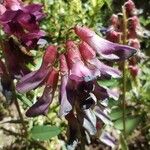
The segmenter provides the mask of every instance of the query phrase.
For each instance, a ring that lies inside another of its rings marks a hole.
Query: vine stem
[[[127,60],[123,61],[123,91],[122,89],[123,93],[123,98],[122,102],[123,112],[123,125],[124,137],[126,137],[126,118],[125,120],[126,116],[125,112],[126,108],[126,61]],[[126,11],[124,7],[122,7],[123,19],[123,44],[126,45],[127,43],[127,20]]]

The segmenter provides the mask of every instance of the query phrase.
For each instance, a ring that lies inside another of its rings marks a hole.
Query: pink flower
[[[14,11],[21,9],[21,0],[4,0],[4,5],[7,9],[16,10]]]
[[[129,45],[137,49],[140,49],[141,48],[139,40],[137,38],[135,39],[129,39]]]
[[[96,77],[97,76],[99,76],[99,73],[98,75],[96,71],[95,73],[95,70],[90,70],[84,63],[81,59],[81,56],[78,48],[76,44],[72,41],[67,41],[66,45],[67,51],[67,55],[66,53],[67,59],[67,61],[69,65],[69,70],[70,70],[69,74],[69,78],[72,80],[76,81],[77,82],[85,81],[86,80],[90,80]]]
[[[135,8],[136,10],[134,2],[131,0],[127,0],[129,1],[125,2],[124,7],[126,8],[126,12],[128,16],[132,16],[135,15]]]
[[[117,29],[119,25],[119,20],[118,15],[114,14],[113,14],[110,19],[110,24],[114,27],[116,28],[114,29]]]

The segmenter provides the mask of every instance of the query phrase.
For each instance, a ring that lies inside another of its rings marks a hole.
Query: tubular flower
[[[30,117],[34,117],[39,115],[43,115],[47,114],[49,107],[49,106],[52,102],[54,95],[57,85],[59,72],[55,69],[53,67],[53,69],[50,73],[46,82],[46,84],[43,94],[39,99],[38,97],[38,101],[27,110],[26,115],[26,116]]]
[[[121,73],[120,71],[111,67],[106,65],[97,59],[99,58],[96,57],[96,53],[87,43],[83,42],[79,45],[79,49],[82,56],[86,63],[89,67],[90,68],[92,69],[93,68],[98,70],[101,77],[102,76],[112,76],[114,78],[120,77]]]
[[[99,55],[105,59],[112,60],[124,60],[130,57],[135,53],[136,53],[136,49],[135,49],[131,47],[114,43],[108,41],[100,37],[93,31],[86,27],[81,27],[77,25],[75,28],[75,32],[80,38],[91,46]]]
[[[130,17],[134,15],[135,15],[136,9],[134,2],[131,0],[127,0],[129,1],[125,2],[124,6],[126,9],[127,15]]]
[[[91,80],[91,76],[93,80],[94,77],[95,78],[101,74],[97,74],[98,72],[94,70],[90,70],[84,63],[81,59],[81,55],[79,51],[78,46],[72,41],[67,41],[66,45],[67,51],[67,53],[66,54],[69,66],[69,70],[70,72],[69,78],[76,81],[76,82],[79,81],[79,82],[87,80]]]
[[[45,52],[44,56],[43,57],[43,61],[41,67],[37,70],[30,73],[24,76],[17,85],[17,90],[22,93],[27,92],[38,87],[39,86],[44,83],[47,78],[49,74],[52,70],[52,67],[55,61],[57,54],[57,48],[54,46],[49,46]]]

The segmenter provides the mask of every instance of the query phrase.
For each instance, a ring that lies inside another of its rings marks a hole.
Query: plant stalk
[[[122,102],[123,112],[123,128],[124,136],[126,139],[126,119],[125,121],[126,116],[125,112],[126,108],[126,79],[127,81],[126,76],[126,61],[127,60],[123,61],[123,71],[122,69],[123,73],[123,90],[122,88],[123,96]],[[126,45],[127,43],[127,20],[126,11],[124,7],[122,7],[123,19],[123,44]]]

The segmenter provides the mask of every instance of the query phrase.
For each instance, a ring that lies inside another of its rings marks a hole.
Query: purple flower
[[[41,30],[37,30],[37,31],[24,34],[21,38],[22,43],[25,43],[23,44],[30,48],[35,47],[37,45],[38,39],[39,39],[44,36],[45,36],[45,32]]]
[[[121,72],[119,70],[115,69],[112,67],[106,65],[97,59],[99,58],[96,57],[96,53],[87,43],[83,42],[81,44],[80,42],[79,49],[81,54],[83,58],[86,62],[86,63],[90,69],[97,69],[99,72],[100,76],[112,76],[114,78],[120,77],[121,76]]]
[[[46,86],[44,90],[43,95],[39,98],[38,99],[36,103],[34,104],[27,110],[26,115],[26,116],[30,117],[34,117],[40,115],[44,115],[48,113],[49,106],[52,102],[54,95],[57,85],[59,72],[54,68],[53,69],[50,73],[47,81],[46,82]]]
[[[49,46],[45,52],[44,56],[43,57],[43,61],[41,67],[37,70],[30,73],[26,75],[21,79],[17,85],[17,87],[16,87],[18,91],[22,93],[27,92],[33,89],[34,89],[44,83],[47,78],[52,70],[52,68],[54,64],[57,54],[57,48],[54,46]]]
[[[90,45],[93,49],[95,51],[102,57],[109,60],[124,60],[130,57],[135,53],[136,53],[136,49],[131,47],[114,43],[113,43],[102,38],[98,36],[95,32],[91,30],[86,27],[81,27],[77,25],[74,30],[75,30],[75,33],[84,41]]]
[[[80,83],[77,88],[77,95],[78,95],[80,100],[78,101],[82,104],[79,105],[84,109],[90,108],[94,103],[94,107],[96,105],[97,101],[102,101],[109,98],[113,98],[113,99],[117,100],[119,96],[119,93],[113,91],[105,87],[101,86],[96,82],[98,81],[92,80],[94,81],[85,82],[85,81]],[[90,103],[91,105],[91,106],[89,105]]]
[[[14,35],[19,39],[21,43],[29,48],[33,48],[37,45],[36,44],[41,37],[45,36],[45,32],[39,29],[39,21],[45,16],[42,12],[42,5],[38,4],[30,4],[32,5],[22,6],[21,5],[20,9],[14,10],[9,9],[4,12],[0,17],[0,23],[3,27],[4,32],[9,35]]]
[[[30,71],[31,70],[27,68],[26,63],[28,63],[34,60],[33,59],[33,58],[29,56],[24,54],[21,50],[17,43],[15,43],[15,42],[11,37],[9,40],[4,42],[3,49],[2,49],[7,61],[7,66],[9,71],[12,78],[19,78],[29,73]]]

